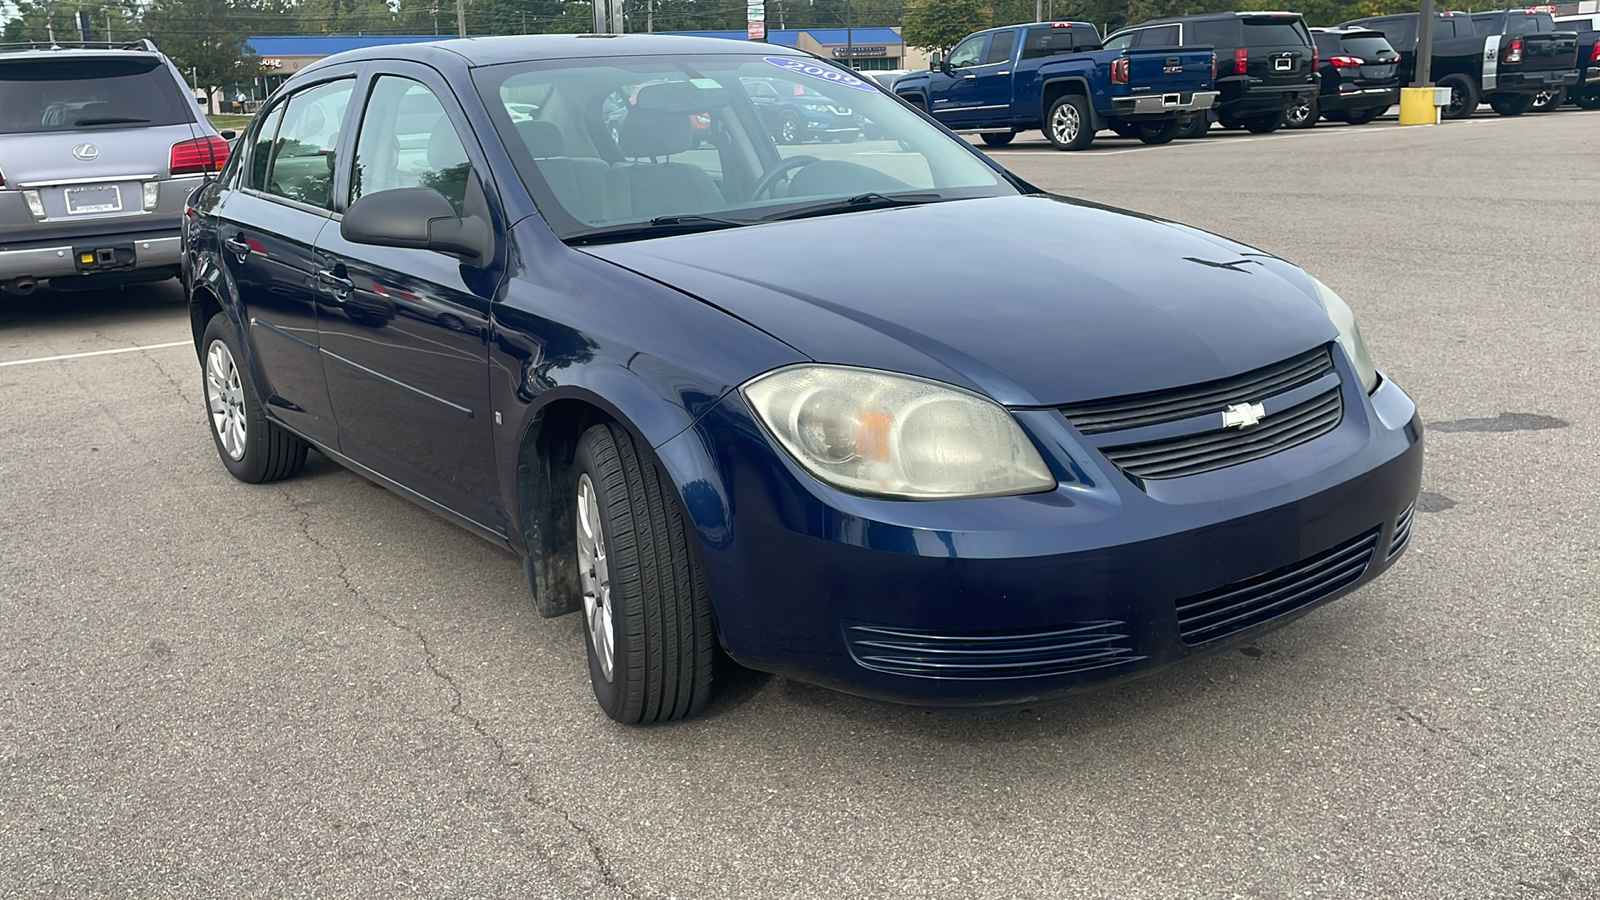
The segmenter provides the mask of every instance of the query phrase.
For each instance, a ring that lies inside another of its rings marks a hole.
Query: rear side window
[[[1369,37],[1350,37],[1343,40],[1342,52],[1352,56],[1366,60],[1372,60],[1382,56],[1386,57],[1394,55],[1393,48],[1385,38],[1373,36]],[[1321,41],[1317,47],[1321,52]]]
[[[185,124],[195,120],[194,101],[189,99],[160,60],[146,55],[122,59],[25,59],[0,62],[0,134],[33,133]]]
[[[984,64],[992,64],[1009,62],[1017,33],[1012,31],[997,32],[992,37],[984,60]]]
[[[1143,47],[1154,47],[1175,46],[1180,43],[1178,24],[1153,27],[1142,31],[1136,42],[1136,46]]]
[[[353,90],[353,80],[347,79],[312,87],[290,98],[275,140],[263,187],[267,193],[319,208],[333,210],[332,186],[335,169],[335,153],[345,112]]]
[[[1280,46],[1297,44],[1309,46],[1311,43],[1308,32],[1302,21],[1297,18],[1242,19],[1245,46]]]
[[[1547,13],[1526,15],[1513,15],[1509,17],[1505,33],[1515,35],[1521,34],[1550,33],[1555,31],[1554,19]]]
[[[1114,36],[1105,42],[1103,49],[1110,50],[1120,50],[1130,48],[1137,32],[1131,32]],[[1037,52],[1031,49],[1032,40],[1030,36],[1029,45],[1025,46],[1023,58],[1027,59],[1040,57],[1050,54],[1045,52]]]
[[[1322,33],[1313,33],[1314,45],[1318,52],[1319,56],[1325,59],[1330,56],[1339,54],[1343,51],[1340,40],[1337,35]]]
[[[1230,49],[1238,46],[1237,21],[1231,20],[1214,20],[1191,23],[1186,26],[1183,44],[1193,46],[1210,45],[1216,48]]]

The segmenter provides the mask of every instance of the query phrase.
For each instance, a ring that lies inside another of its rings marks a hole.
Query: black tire
[[[1124,120],[1117,120],[1113,119],[1108,122],[1107,127],[1115,134],[1124,138],[1135,138],[1139,137],[1139,125],[1135,123]]]
[[[1244,126],[1247,131],[1253,134],[1269,134],[1275,132],[1285,124],[1286,112],[1279,112],[1251,117],[1244,120]]]
[[[986,145],[992,147],[1003,147],[1009,145],[1015,137],[1015,132],[987,132],[980,135],[982,142]]]
[[[776,136],[780,143],[790,145],[800,143],[804,136],[801,122],[796,114],[791,111],[785,111],[781,117]]]
[[[1320,114],[1318,97],[1314,95],[1300,95],[1285,109],[1283,126],[1290,129],[1307,129],[1313,127],[1318,121]]]
[[[1530,112],[1548,112],[1556,110],[1566,102],[1567,96],[1567,89],[1563,87],[1548,91],[1543,91],[1536,95],[1530,107]]]
[[[1518,116],[1530,110],[1534,102],[1534,94],[1498,94],[1489,96],[1488,100],[1495,113],[1501,116],[1508,117]]]
[[[1219,115],[1217,119],[1218,126],[1226,130],[1241,130],[1244,126],[1244,120],[1228,116]]]
[[[280,480],[298,473],[305,463],[308,445],[298,437],[266,419],[258,393],[243,359],[232,324],[225,315],[219,313],[211,318],[203,334],[201,359],[203,388],[207,406],[207,419],[216,449],[225,468],[238,480],[248,483],[265,483]]]
[[[854,142],[860,136],[860,131],[851,131],[849,132],[843,132],[839,134],[837,139],[840,144],[845,144]]]
[[[1586,110],[1593,110],[1600,109],[1600,87],[1588,87],[1581,91],[1574,92],[1571,97],[1572,102],[1580,108]]]
[[[1076,94],[1067,94],[1057,99],[1051,106],[1045,118],[1043,131],[1046,137],[1056,149],[1066,151],[1084,150],[1092,144],[1095,134],[1090,107],[1086,97]]]
[[[1384,107],[1362,110],[1346,113],[1343,120],[1353,125],[1363,125],[1371,122],[1388,111],[1390,107]]]
[[[1176,117],[1159,122],[1143,123],[1137,126],[1138,130],[1137,136],[1141,142],[1150,145],[1158,145],[1170,143],[1177,138],[1182,128],[1182,124]]]
[[[1209,115],[1205,113],[1201,113],[1192,117],[1185,123],[1181,124],[1178,137],[1182,139],[1195,139],[1203,136],[1208,132],[1211,122]]]
[[[1451,102],[1441,110],[1441,117],[1445,119],[1467,119],[1475,112],[1479,102],[1478,90],[1475,84],[1464,75],[1452,74],[1439,80],[1438,86],[1451,89]]]
[[[607,678],[590,626],[584,629],[591,678],[597,701],[608,717],[627,724],[646,724],[681,719],[702,710],[711,692],[716,643],[706,583],[690,541],[689,527],[672,493],[676,490],[664,476],[649,451],[636,444],[628,431],[612,422],[591,427],[581,437],[576,451],[574,499],[586,480],[592,488],[606,552],[614,652],[611,677]],[[580,531],[584,528],[581,510],[574,515]]]

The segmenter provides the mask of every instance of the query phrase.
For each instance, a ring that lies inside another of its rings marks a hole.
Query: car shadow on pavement
[[[26,296],[0,292],[0,329],[111,324],[121,325],[168,320],[185,309],[186,303],[177,280],[92,291],[58,291],[42,288]]]

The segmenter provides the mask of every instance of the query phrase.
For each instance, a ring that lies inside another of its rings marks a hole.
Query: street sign
[[[764,21],[749,21],[747,28],[748,40],[764,40],[766,36],[766,31]]]
[[[764,21],[765,17],[765,9],[764,4],[753,4],[748,6],[747,11],[747,21]]]

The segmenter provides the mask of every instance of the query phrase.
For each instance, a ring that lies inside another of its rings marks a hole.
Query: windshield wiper
[[[638,223],[589,229],[566,236],[565,241],[572,244],[605,243],[652,237],[702,232],[757,224],[749,220],[738,220],[705,215],[686,214],[659,216],[646,223]]]
[[[89,118],[77,120],[73,123],[75,127],[115,124],[147,124],[150,120],[146,118],[124,117],[104,117],[100,118]]]
[[[942,194],[929,192],[917,193],[900,193],[892,195],[875,192],[869,192],[842,199],[823,202],[771,215],[765,218],[772,221],[795,219],[874,209],[920,205],[947,200]]]

